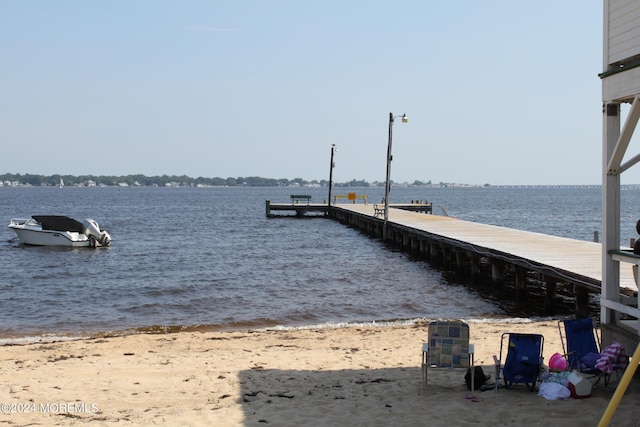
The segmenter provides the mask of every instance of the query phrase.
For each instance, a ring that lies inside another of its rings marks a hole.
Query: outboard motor
[[[111,239],[109,234],[105,231],[100,231],[98,224],[95,220],[91,219],[87,219],[82,221],[83,225],[85,229],[84,233],[91,239],[97,242],[101,246],[109,246]]]

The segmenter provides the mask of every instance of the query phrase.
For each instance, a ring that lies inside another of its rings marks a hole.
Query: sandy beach
[[[354,426],[538,425],[587,426],[598,425],[617,384],[615,380],[606,388],[601,384],[594,386],[592,398],[549,401],[520,385],[508,390],[474,392],[480,399],[465,399],[468,393],[461,370],[430,370],[428,385],[422,393],[420,381],[421,346],[427,335],[426,323],[406,326],[356,326],[337,328],[227,332],[184,332],[169,334],[145,334],[19,345],[0,346],[1,394],[0,424],[24,426],[87,425],[255,426],[260,425],[294,426],[309,425]],[[471,341],[476,347],[476,365],[481,365],[487,374],[493,374],[493,355],[499,355],[502,332],[538,333],[544,335],[544,360],[562,350],[556,320],[520,323],[470,322]],[[640,424],[640,386],[633,380],[610,424],[618,426],[634,426]]]

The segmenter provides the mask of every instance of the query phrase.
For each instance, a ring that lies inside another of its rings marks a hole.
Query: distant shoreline
[[[291,179],[281,178],[276,179],[256,176],[223,178],[219,177],[199,177],[195,178],[184,175],[178,176],[174,175],[148,176],[140,174],[115,176],[75,175],[52,175],[16,174],[6,173],[0,175],[0,187],[40,186],[53,187],[112,187],[144,186],[149,187],[286,187],[327,188],[330,181],[323,179],[319,180],[298,178]],[[442,188],[600,188],[602,184],[475,184],[451,182],[441,182],[415,180],[411,182],[397,182],[391,179],[391,185],[395,187]],[[353,179],[346,182],[333,182],[333,187],[361,188],[374,187],[385,187],[386,181],[371,181]],[[640,188],[640,184],[625,184],[620,188]]]

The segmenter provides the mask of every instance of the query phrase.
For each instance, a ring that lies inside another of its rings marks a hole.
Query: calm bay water
[[[288,202],[290,193],[311,194],[313,203],[326,201],[327,189],[253,188],[5,188],[0,188],[0,218],[28,217],[34,214],[57,214],[94,219],[113,236],[112,247],[97,250],[22,246],[8,227],[0,227],[0,338],[34,337],[48,334],[77,336],[112,331],[171,328],[231,329],[282,325],[293,326],[447,317],[473,318],[508,317],[501,303],[480,298],[472,288],[448,280],[442,273],[344,225],[325,219],[266,219],[264,201]],[[393,187],[390,201],[431,200],[438,214],[442,204],[451,217],[590,241],[601,226],[600,188],[460,188],[426,189]],[[634,236],[640,190],[623,191],[623,244]],[[363,188],[355,191],[369,196],[370,202],[382,199],[382,188]],[[346,194],[347,190],[336,188],[332,194]]]

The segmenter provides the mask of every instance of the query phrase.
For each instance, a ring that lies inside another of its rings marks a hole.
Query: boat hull
[[[73,232],[64,231],[32,230],[24,228],[15,227],[11,227],[23,244],[38,246],[56,246],[79,247],[88,247],[92,245],[89,239],[86,235]]]
[[[65,216],[51,215],[38,215],[28,219],[15,218],[11,220],[8,227],[14,231],[23,244],[37,246],[94,247],[109,246],[111,238],[106,231],[100,230],[98,225],[93,219],[86,219],[81,222]]]

